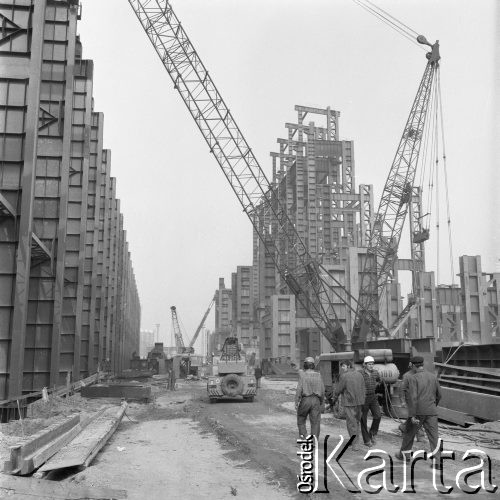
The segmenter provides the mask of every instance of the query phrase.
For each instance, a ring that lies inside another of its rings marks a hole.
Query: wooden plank
[[[74,427],[64,434],[50,442],[45,446],[39,449],[29,457],[24,457],[20,473],[23,474],[27,474],[38,468],[76,437],[84,429],[104,412],[105,408],[104,408],[91,415],[88,415],[80,420],[79,424]]]
[[[78,436],[43,465],[39,470],[41,472],[79,466],[88,466],[95,456],[106,443],[114,432],[119,424],[127,407],[127,403],[123,403],[117,411],[116,407],[108,409],[83,430]]]
[[[119,500],[128,498],[126,490],[119,490],[103,487],[85,487],[73,485],[70,483],[65,483],[32,478],[11,476],[5,475],[0,473],[0,497],[14,498],[17,500],[32,500],[35,498],[45,500],[57,500],[61,499],[74,500],[88,499],[91,500]]]
[[[4,472],[15,473],[20,472],[25,458],[33,454],[38,450],[64,434],[77,425],[80,421],[80,415],[74,415],[61,422],[55,424],[30,437],[29,440],[11,447],[10,460],[4,463]]]
[[[86,385],[92,384],[97,381],[97,382],[102,378],[104,378],[104,372],[98,372],[86,378],[81,380],[74,383],[70,386],[70,391],[76,392]],[[28,399],[32,399],[39,400],[42,396],[42,391],[37,391],[32,393],[21,395],[5,400],[0,400],[0,407],[4,406]],[[54,389],[47,389],[48,394],[64,395],[68,392],[68,388],[65,386],[61,386]]]
[[[97,454],[104,446],[109,439],[115,431],[122,419],[127,407],[127,403],[125,401],[116,415],[115,420],[112,424],[108,431],[100,438],[96,446],[92,450],[90,454],[87,457],[84,464],[86,468],[92,461]]]

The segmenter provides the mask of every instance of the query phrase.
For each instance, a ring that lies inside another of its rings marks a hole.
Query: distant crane
[[[198,326],[191,341],[190,342],[188,347],[187,348],[187,352],[191,354],[194,353],[194,345],[200,333],[209,314],[215,302],[215,296],[211,301]]]
[[[215,302],[215,296],[211,301],[200,322],[191,341],[190,341],[188,346],[185,346],[183,337],[178,318],[176,306],[171,306],[172,322],[173,332],[174,332],[177,354],[194,354],[194,345],[213,306]]]
[[[183,338],[178,319],[177,313],[176,306],[171,306],[172,323],[175,339],[177,354],[184,354],[186,351],[186,349]]]

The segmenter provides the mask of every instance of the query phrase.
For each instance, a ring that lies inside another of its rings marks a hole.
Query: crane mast
[[[287,214],[286,208],[280,203],[272,186],[258,162],[212,79],[167,0],[128,0],[183,100],[239,201],[272,259],[282,280],[308,313],[317,327],[333,347],[337,347],[344,336],[343,328],[337,317],[332,300],[331,277],[313,260],[307,248]]]
[[[194,345],[204,324],[209,313],[215,302],[215,296],[211,301],[199,324],[191,341],[189,344],[188,349],[189,352],[192,353],[194,352]]]
[[[186,350],[183,339],[182,334],[178,320],[176,306],[171,306],[172,324],[174,332],[176,347],[178,354],[183,354]]]
[[[376,215],[371,230],[361,282],[358,308],[355,325],[355,336],[364,340],[371,333],[376,335],[380,329],[386,330],[382,323],[372,319],[378,317],[379,301],[391,276],[397,256],[397,252],[404,223],[413,194],[415,177],[429,105],[432,95],[435,76],[439,68],[439,41],[431,44],[421,34],[416,41],[431,47],[431,51],[426,54],[428,61],[401,138],[384,187]]]

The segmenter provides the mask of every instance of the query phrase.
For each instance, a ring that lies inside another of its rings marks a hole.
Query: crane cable
[[[418,33],[414,30],[369,0],[352,0],[358,5],[379,19],[385,24],[419,47],[420,49],[427,50],[422,46],[416,40]]]
[[[425,214],[431,214],[431,209],[433,190],[433,178],[432,174],[433,168],[433,160],[432,155],[433,147],[433,143],[429,136],[431,136],[431,132],[435,129],[434,116],[432,109],[434,107],[435,99],[435,94],[431,101],[431,105],[429,113],[429,120],[427,120],[423,135],[424,135],[422,142],[422,152],[420,164],[420,176],[419,185],[423,187],[428,176],[429,180],[428,193],[429,191],[428,199],[428,203]],[[431,173],[428,175],[428,168]],[[423,201],[420,202],[423,206]],[[428,167],[429,163],[431,167]]]
[[[441,242],[440,223],[441,219],[440,212],[440,185],[439,166],[440,162],[439,155],[439,136],[437,128],[437,118],[436,119],[436,126],[434,132],[435,145],[434,152],[434,163],[433,161],[434,168],[433,175],[435,178],[435,184],[436,188],[435,195],[436,221],[436,249],[437,253],[436,270],[436,281],[439,286],[440,280],[440,252]],[[436,104],[435,112],[437,117],[438,110],[438,107]],[[435,92],[437,92],[437,86]]]
[[[428,131],[430,145],[429,147],[427,161],[429,165],[428,180],[428,190],[427,213],[431,214],[434,197],[435,175],[439,164],[438,145],[438,140],[439,136],[436,131],[437,129],[437,108],[436,104],[438,97],[436,90],[434,86],[433,92],[432,105],[432,109],[430,113],[430,117]],[[421,186],[425,185],[424,175],[427,173],[427,169],[423,169],[421,181]],[[436,196],[438,196],[437,192],[439,187],[436,181]]]
[[[442,168],[444,176],[444,189],[446,208],[446,216],[449,256],[451,278],[453,286],[455,283],[454,258],[450,203],[446,152],[444,124],[440,77],[440,73],[438,69],[436,76],[435,99],[434,98],[435,108],[433,113],[434,117],[434,133],[432,150],[435,156],[432,162],[431,172],[429,174],[429,193],[427,211],[431,214],[431,207],[435,196],[436,254],[436,277],[438,285],[440,281],[441,237],[441,220],[440,193],[441,183],[440,162],[442,159]],[[426,169],[423,169],[421,177],[421,185],[424,185],[423,177]],[[441,147],[442,152],[440,153],[439,147]],[[441,136],[439,136],[439,130],[440,128]]]
[[[451,217],[449,197],[448,178],[446,156],[445,141],[444,124],[441,91],[440,73],[438,70],[437,75],[437,85],[439,97],[439,101],[438,103],[439,107],[441,130],[442,139],[443,163],[445,190],[447,221],[448,240],[449,250],[449,257],[451,269],[452,286],[455,284],[454,260],[452,230],[451,223]]]

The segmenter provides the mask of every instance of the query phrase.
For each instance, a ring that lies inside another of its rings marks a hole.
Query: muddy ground
[[[296,487],[300,465],[297,455],[297,432],[293,402],[295,382],[263,379],[263,385],[253,403],[238,401],[221,401],[214,404],[209,404],[204,381],[179,382],[177,391],[169,391],[155,384],[155,401],[149,404],[130,403],[127,412],[118,429],[89,467],[83,470],[73,470],[60,474],[52,474],[49,479],[91,487],[103,486],[127,491],[128,498],[137,500],[174,498],[191,499],[227,499],[237,497],[244,499],[321,498],[373,498],[373,495],[352,493],[340,484],[332,472],[328,472],[326,484],[330,494],[317,493],[312,495],[298,494]],[[427,463],[422,462],[415,465],[415,492],[411,498],[434,497],[438,495],[433,482],[433,472]],[[377,447],[393,455],[401,443],[397,422],[383,418]],[[346,451],[340,463],[355,483],[357,474],[373,464],[364,462],[368,448],[363,447],[360,452]],[[322,420],[322,435],[331,435],[328,453],[332,451],[342,434],[346,438],[345,422],[326,414]],[[445,465],[444,484],[455,486],[449,498],[471,498],[454,485],[457,472],[470,464],[456,460]],[[447,448],[461,450],[460,458],[465,450],[482,443],[473,443],[455,434],[442,434],[448,442]],[[499,450],[484,449],[493,456],[492,481],[499,483]],[[394,483],[403,484],[403,463],[394,461]],[[74,407],[96,406],[106,403],[101,400],[83,400]],[[390,493],[383,489],[376,498],[395,498],[406,495],[402,492]],[[321,468],[320,486],[325,487]],[[490,496],[481,492],[480,497]]]

